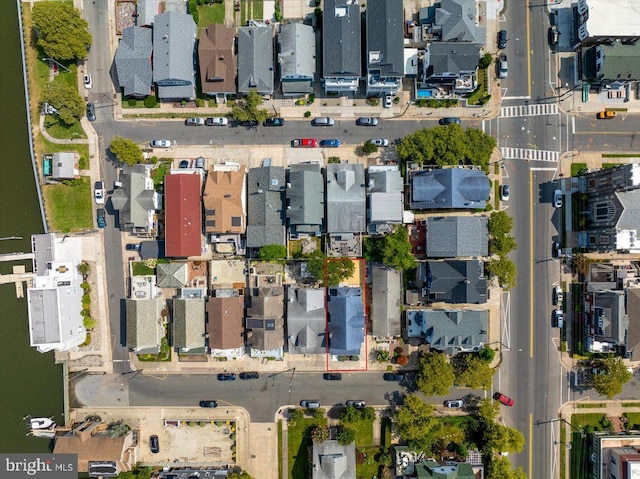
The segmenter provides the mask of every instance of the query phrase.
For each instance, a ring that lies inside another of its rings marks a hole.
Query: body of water
[[[0,4],[0,62],[3,66],[0,70],[0,166],[0,238],[18,236],[23,240],[0,240],[0,253],[15,252],[30,252],[30,235],[44,232],[29,150],[29,134],[23,80],[18,17],[18,8],[14,0],[3,0]],[[0,286],[0,404],[0,453],[23,452],[47,452],[51,446],[49,440],[25,436],[28,430],[22,417],[29,414],[36,416],[55,416],[56,421],[63,423],[63,395],[62,366],[54,364],[53,353],[42,354],[29,346],[28,316],[26,299],[16,299],[15,288],[12,284]],[[0,273],[9,273],[16,262],[0,263]],[[27,261],[27,270],[31,271],[31,263]]]

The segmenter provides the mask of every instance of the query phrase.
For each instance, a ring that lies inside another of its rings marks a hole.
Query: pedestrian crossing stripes
[[[534,105],[506,106],[501,107],[501,117],[505,118],[510,117],[535,116],[548,115],[553,115],[558,114],[558,108],[557,104],[532,104]]]
[[[557,162],[559,160],[560,152],[543,150],[501,147],[500,149],[503,159],[515,159],[537,161]]]

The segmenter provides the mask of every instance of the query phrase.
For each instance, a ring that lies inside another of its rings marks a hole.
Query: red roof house
[[[201,177],[196,174],[173,174],[165,176],[165,254],[169,257],[188,257],[201,255],[201,231],[202,227],[201,210]]]

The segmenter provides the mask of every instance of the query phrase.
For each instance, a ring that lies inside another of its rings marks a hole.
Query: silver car
[[[162,139],[155,139],[157,140],[153,140],[150,142],[150,146],[156,148],[168,148],[172,145],[171,144],[170,140]]]
[[[356,120],[356,124],[360,126],[377,126],[379,121],[378,118],[372,117],[361,117]]]
[[[384,147],[389,146],[389,140],[387,139],[379,138],[377,139],[370,139],[369,142],[370,143],[380,147]]]

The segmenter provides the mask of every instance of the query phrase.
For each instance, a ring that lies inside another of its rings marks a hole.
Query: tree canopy
[[[488,465],[486,479],[527,479],[527,476],[522,467],[512,470],[510,461],[505,457],[495,456],[497,457],[492,457]]]
[[[453,124],[445,127],[441,126],[419,130],[403,138],[397,148],[398,155],[402,161],[412,161],[441,166],[464,164],[481,166],[485,171],[496,144],[496,140],[491,136],[484,133],[480,130],[469,128],[465,130],[458,125]]]
[[[329,286],[336,286],[342,281],[352,276],[355,271],[355,264],[350,259],[332,259],[326,260],[326,256],[320,250],[316,250],[306,256],[307,262],[307,267],[310,273],[320,282]]]
[[[419,390],[428,396],[447,394],[454,383],[454,372],[453,367],[446,359],[444,355],[435,351],[419,356],[417,386]]]
[[[76,123],[85,114],[85,105],[76,88],[70,85],[59,82],[49,82],[44,89],[42,96],[42,101],[48,103],[57,110],[57,115],[59,122],[66,126],[70,126]]]
[[[260,248],[259,253],[261,260],[268,261],[273,261],[286,258],[287,251],[285,245],[277,245],[266,245]]]
[[[269,114],[267,110],[258,108],[263,104],[263,98],[257,91],[253,89],[249,91],[244,99],[235,101],[232,107],[232,115],[233,119],[239,122],[252,121],[256,121],[261,122],[268,118]]]
[[[408,443],[410,447],[416,450],[427,449],[431,448],[431,442],[429,439],[431,431],[436,427],[437,421],[433,416],[434,406],[424,402],[418,396],[411,394],[404,398],[404,403],[398,409],[394,415],[394,425],[396,426],[398,435],[404,439]]]
[[[593,386],[600,394],[605,395],[610,399],[622,392],[622,386],[631,379],[632,375],[626,368],[621,358],[610,356],[598,362],[598,367],[604,371],[604,373],[594,375],[593,380]]]
[[[118,136],[114,136],[109,146],[109,150],[116,156],[118,160],[128,165],[134,165],[143,161],[143,155],[141,149],[133,140]]]
[[[416,262],[415,258],[412,254],[412,247],[409,241],[408,233],[406,228],[402,226],[397,226],[391,233],[381,237],[369,237],[365,238],[365,258],[374,262],[379,262],[401,271],[414,269],[416,266]]]
[[[60,2],[44,1],[35,3],[32,10],[32,21],[37,37],[38,46],[44,51],[45,55],[60,61],[67,61],[79,59],[85,59],[92,42],[92,38],[88,30],[88,22],[81,17],[81,13],[68,2]]]
[[[499,258],[490,260],[486,265],[487,270],[490,275],[497,277],[501,287],[505,290],[508,290],[517,284],[517,271],[514,263],[508,257],[499,257]]]
[[[455,380],[457,386],[465,387],[489,389],[491,387],[494,370],[490,368],[490,364],[475,353],[461,353],[454,358]]]

